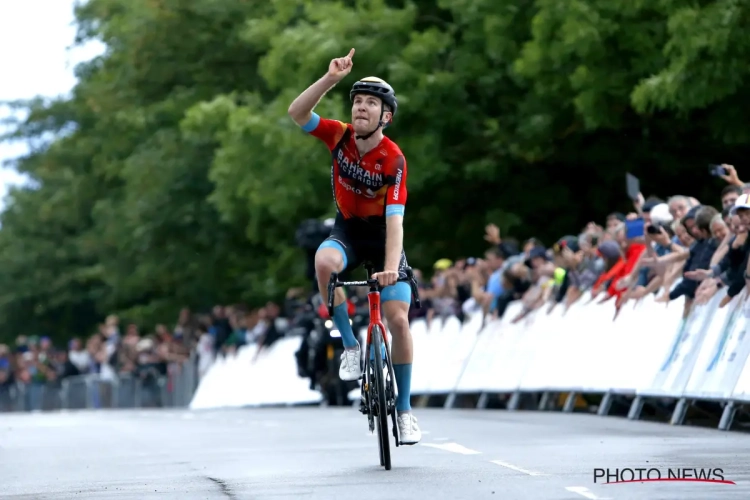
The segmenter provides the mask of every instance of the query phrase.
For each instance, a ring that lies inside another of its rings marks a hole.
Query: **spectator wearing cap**
[[[746,228],[750,228],[750,193],[748,194],[744,194],[737,199],[731,211],[732,215],[736,215],[738,218],[738,223],[743,224]]]
[[[664,201],[656,197],[652,196],[643,201],[641,195],[641,199],[637,200],[634,204],[639,216],[643,219],[645,224],[648,225],[652,223],[651,217],[651,213],[653,209],[657,206],[661,205],[665,205]]]
[[[666,203],[660,203],[653,206],[648,213],[649,215],[649,222],[652,224],[660,224],[662,225],[671,224],[674,220],[670,212],[669,207]]]
[[[730,240],[733,236],[732,232],[728,229],[734,205],[742,193],[741,182],[737,177],[735,168],[730,166],[724,166],[732,169],[729,175],[723,176],[731,184],[723,189],[721,194],[722,210],[722,214],[717,214],[711,224],[711,231],[714,237],[719,243],[719,247],[712,258],[711,263],[712,267],[718,265],[725,256],[729,250]]]

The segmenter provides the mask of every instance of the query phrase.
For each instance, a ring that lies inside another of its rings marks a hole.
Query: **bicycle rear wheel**
[[[382,354],[383,339],[379,326],[373,326],[372,337],[372,348],[374,351],[374,372],[373,383],[376,395],[377,411],[377,424],[378,436],[381,459],[381,463],[387,471],[391,469],[390,446],[388,432],[388,412],[386,398],[386,383],[384,373],[384,364]]]

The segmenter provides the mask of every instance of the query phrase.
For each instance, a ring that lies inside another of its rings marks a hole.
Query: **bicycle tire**
[[[386,364],[388,376],[386,379],[386,392],[387,404],[389,407],[389,413],[391,416],[392,432],[394,439],[395,447],[400,447],[400,439],[398,431],[398,426],[396,404],[396,393],[394,380],[395,374],[392,363],[391,355],[386,348]]]
[[[390,448],[388,428],[388,413],[387,409],[385,379],[383,373],[384,367],[382,353],[382,348],[383,342],[379,326],[373,326],[372,337],[372,348],[374,351],[374,367],[375,375],[373,380],[377,396],[378,413],[377,418],[377,425],[379,445],[381,457],[381,464],[387,470],[391,470],[391,465]]]

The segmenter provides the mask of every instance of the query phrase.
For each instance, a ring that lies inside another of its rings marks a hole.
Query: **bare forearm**
[[[723,240],[713,255],[710,263],[711,267],[719,264],[724,257],[728,253],[729,247],[729,242],[731,238],[731,233],[729,233]]]
[[[644,289],[644,296],[654,292],[660,288],[664,282],[665,277],[662,275],[658,275],[653,278]]]
[[[403,216],[395,215],[387,218],[386,229],[385,269],[393,271],[398,270],[403,248]]]
[[[310,119],[312,115],[312,111],[324,95],[338,83],[338,80],[326,74],[301,93],[289,106],[288,113],[297,124],[301,126],[305,125]]]
[[[659,258],[660,262],[668,264],[673,264],[686,262],[689,257],[689,251],[683,250],[678,251],[674,251],[667,255]]]

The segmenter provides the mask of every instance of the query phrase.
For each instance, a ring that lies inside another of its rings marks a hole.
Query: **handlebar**
[[[330,317],[333,318],[333,308],[335,288],[345,286],[368,286],[371,292],[379,292],[384,288],[379,283],[377,279],[370,278],[362,281],[356,281],[342,282],[338,281],[338,273],[332,271],[328,285],[328,312]],[[397,282],[408,282],[410,286],[412,294],[414,298],[417,309],[421,309],[421,304],[419,296],[417,284],[411,267],[406,267],[404,270],[406,277],[397,279]]]

